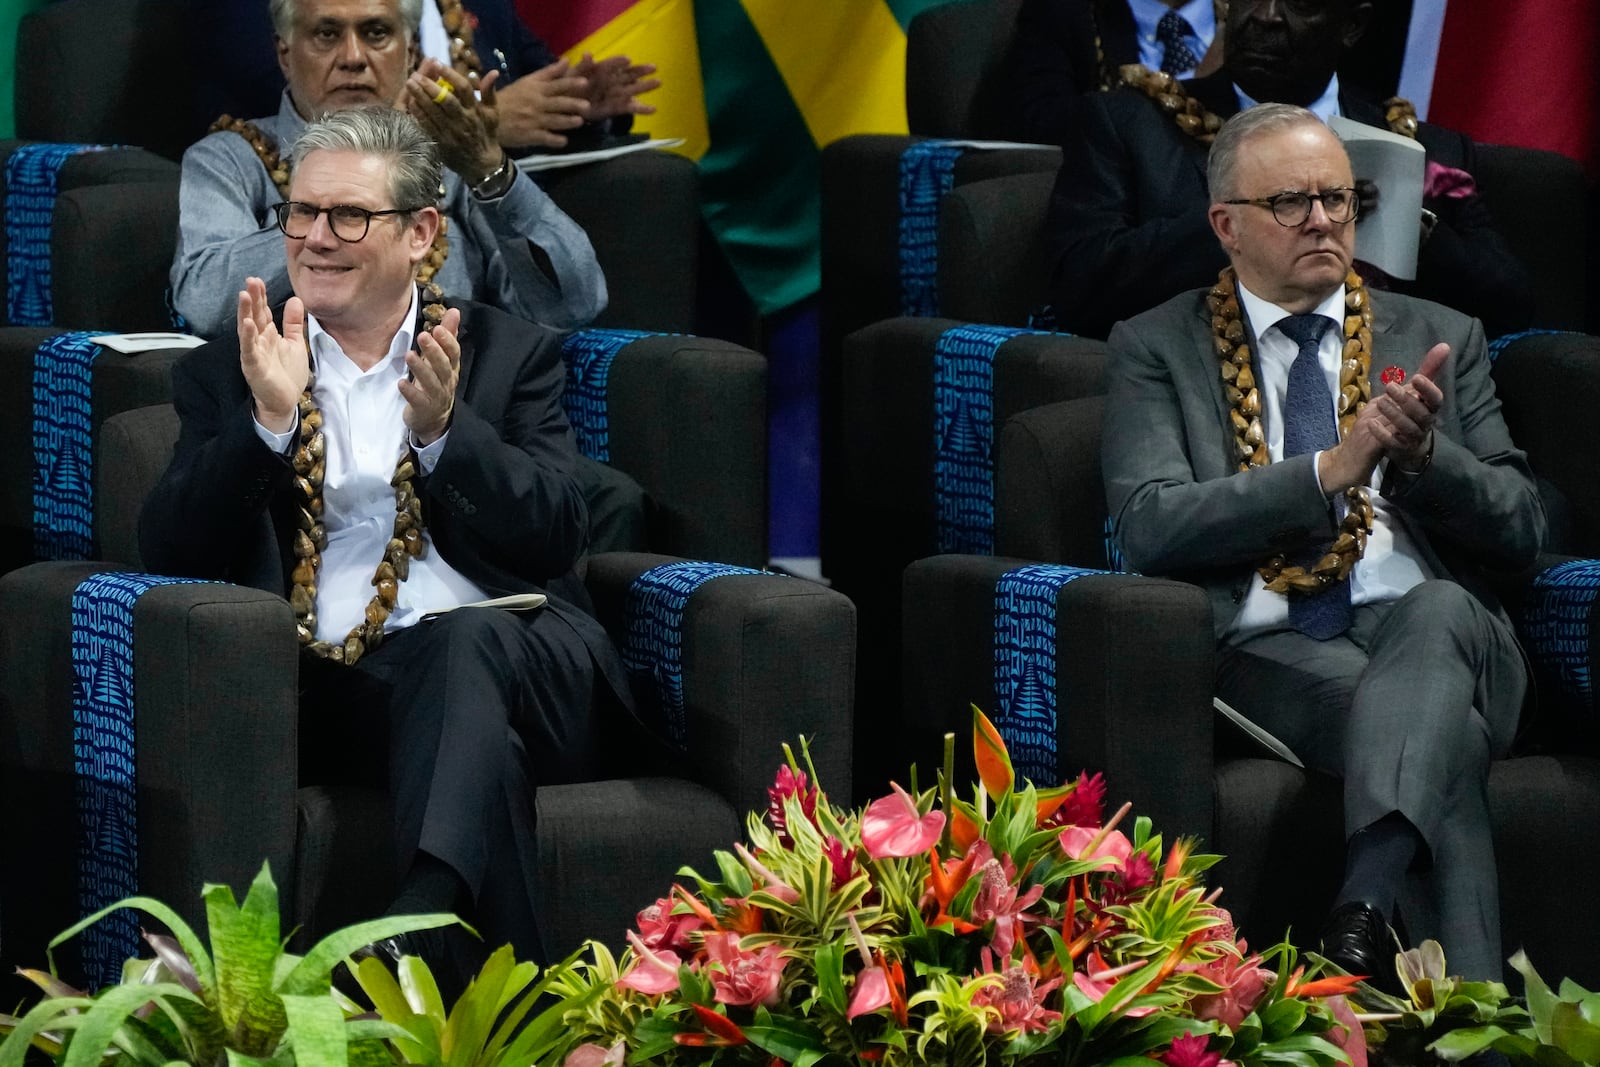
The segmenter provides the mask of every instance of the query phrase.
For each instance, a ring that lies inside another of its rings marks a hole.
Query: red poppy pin
[[[1399,366],[1392,365],[1383,370],[1379,378],[1383,384],[1403,384],[1406,378],[1406,372]]]

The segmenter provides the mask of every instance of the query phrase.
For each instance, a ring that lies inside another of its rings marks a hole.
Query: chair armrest
[[[1515,617],[1519,636],[1533,669],[1538,695],[1536,727],[1541,739],[1561,738],[1563,750],[1575,747],[1591,752],[1600,751],[1600,724],[1597,720],[1594,681],[1600,661],[1597,657],[1595,614],[1600,602],[1600,560],[1541,557],[1544,567],[1531,577]]]
[[[208,880],[244,887],[267,859],[286,885],[294,856],[297,710],[297,651],[291,610],[282,598],[238,586],[209,583],[152,588],[133,609],[139,890],[168,902],[191,922],[201,918],[199,889]],[[0,781],[19,863],[0,864],[0,910],[8,959],[42,964],[44,941],[78,918],[75,880],[78,830],[75,800],[71,599],[76,586],[89,575],[116,567],[90,563],[45,563],[0,578]]]
[[[1180,582],[1132,575],[1093,574],[1065,584],[1056,598],[1055,670],[1058,713],[1056,726],[1060,771],[1064,778],[1084,769],[1104,771],[1113,803],[1131,799],[1137,813],[1150,815],[1165,834],[1212,834],[1214,639],[1209,605],[1201,588]],[[929,781],[940,734],[955,731],[957,754],[970,771],[970,703],[996,715],[996,585],[1001,576],[1026,562],[994,557],[938,556],[912,564],[904,576],[904,728]]]
[[[576,427],[588,421],[602,426],[606,455],[590,455],[628,474],[646,491],[653,505],[648,516],[648,544],[660,552],[760,567],[767,562],[766,361],[761,355],[729,342],[681,335],[644,335],[621,346],[604,371],[599,358],[583,371],[591,387],[597,374],[603,373],[604,416],[572,406],[573,386],[569,375],[569,413]],[[585,337],[576,334],[565,343],[570,366]],[[580,441],[595,434],[580,432]]]
[[[847,800],[852,768],[852,701],[855,661],[855,609],[847,598],[818,584],[796,578],[761,573],[725,576],[700,585],[684,608],[681,633],[682,673],[688,752],[671,771],[715,790],[740,813],[765,806],[767,789],[782,757],[781,745],[806,734],[821,782],[837,797]],[[626,641],[629,590],[645,570],[678,561],[666,556],[610,552],[591,558],[587,582],[598,616],[620,646]],[[643,710],[659,702],[635,680],[634,692]]]
[[[1044,224],[1055,179],[1054,172],[1040,171],[975,181],[952,190],[945,199],[939,216],[938,288],[941,314],[955,319],[1017,326],[1028,325],[1031,314],[1048,300],[1047,282],[1051,272],[1045,259]]]
[[[87,186],[61,193],[54,208],[52,291],[56,323],[69,327],[122,332],[171,330],[173,326],[166,299],[178,228],[179,183],[176,175],[161,180]]]
[[[1104,410],[1104,396],[1089,396],[1041,406],[1019,414],[1007,421],[1000,432],[995,461],[995,547],[998,554],[1098,569],[1114,569],[1107,542],[1105,497],[1100,464],[1100,444]]]
[[[549,195],[588,235],[606,279],[609,300],[594,325],[686,332],[694,326],[701,226],[698,197],[698,168],[690,159],[654,149],[587,165],[542,172],[536,178]]]

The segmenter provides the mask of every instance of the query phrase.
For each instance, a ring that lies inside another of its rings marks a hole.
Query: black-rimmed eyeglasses
[[[1361,199],[1354,188],[1334,188],[1315,194],[1297,191],[1282,192],[1266,198],[1225,200],[1228,205],[1251,205],[1268,208],[1277,222],[1284,227],[1293,228],[1301,226],[1309,218],[1313,201],[1320,202],[1329,221],[1338,224],[1347,223],[1357,218]]]
[[[353,205],[338,204],[322,207],[302,202],[286,201],[274,205],[278,228],[291,239],[305,239],[319,214],[327,214],[331,231],[336,238],[347,243],[358,243],[367,235],[372,218],[378,217],[410,214],[421,207],[372,210]]]

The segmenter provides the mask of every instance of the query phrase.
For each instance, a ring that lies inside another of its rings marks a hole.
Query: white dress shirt
[[[389,483],[410,436],[403,419],[406,403],[397,386],[406,375],[405,355],[412,349],[418,297],[414,286],[411,307],[384,358],[364,373],[308,312],[306,326],[315,378],[311,396],[324,417],[325,463],[323,522],[329,536],[316,581],[317,639],[341,645],[351,629],[365,621],[365,608],[377,591],[371,581],[394,529],[394,490]],[[397,603],[384,624],[385,633],[412,626],[425,614],[485,599],[484,592],[443,560],[424,529],[425,553],[410,561],[408,579],[398,585]],[[426,447],[416,447],[423,474],[433,472],[449,433]],[[256,421],[257,436],[281,454],[287,454],[295,433],[274,434]]]
[[[1134,19],[1140,54],[1140,62],[1151,70],[1160,70],[1166,49],[1156,36],[1159,22],[1172,8],[1163,0],[1129,0],[1129,7]],[[1202,59],[1209,48],[1216,34],[1215,10],[1213,0],[1187,0],[1175,10],[1193,29],[1188,42],[1197,59]],[[1192,69],[1178,73],[1180,77],[1191,76]]]
[[[1334,74],[1323,92],[1317,99],[1306,105],[1306,109],[1312,112],[1326,124],[1331,117],[1342,114],[1339,107],[1339,83],[1337,74]],[[1241,111],[1249,109],[1259,103],[1236,85],[1234,87]]]
[[[1381,483],[1387,460],[1380,461],[1369,482],[1369,495],[1375,513],[1364,555],[1350,573],[1352,605],[1396,599],[1432,575],[1404,526],[1375,487]],[[1291,314],[1238,285],[1239,297],[1257,341],[1252,363],[1262,402],[1262,425],[1271,462],[1283,460],[1283,414],[1290,366],[1298,354],[1298,345],[1276,325]],[[1267,591],[1259,573],[1251,577],[1249,592],[1226,635],[1236,637],[1288,625],[1288,596]],[[1339,391],[1339,375],[1345,339],[1343,333],[1345,288],[1343,284],[1313,311],[1339,324],[1324,333],[1318,355],[1329,388],[1334,419]]]

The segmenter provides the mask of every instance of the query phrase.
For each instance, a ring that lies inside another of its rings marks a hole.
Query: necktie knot
[[[1187,42],[1195,36],[1193,28],[1176,10],[1169,10],[1158,22],[1156,30],[1157,41],[1164,47],[1161,65],[1162,72],[1177,75],[1193,70],[1199,63],[1199,58]]]
[[[1327,316],[1316,314],[1289,315],[1278,323],[1279,330],[1296,343],[1302,353],[1309,347],[1315,350],[1330,327],[1334,325],[1333,320]]]

